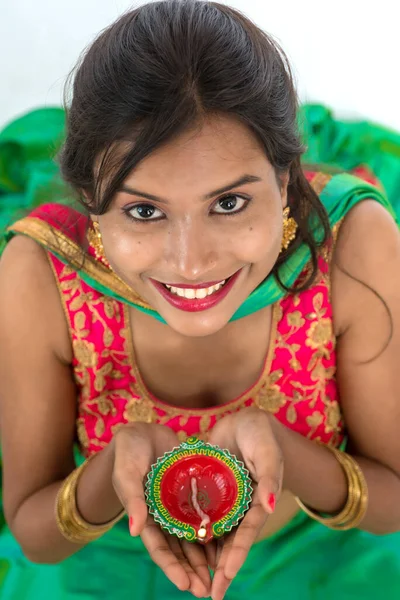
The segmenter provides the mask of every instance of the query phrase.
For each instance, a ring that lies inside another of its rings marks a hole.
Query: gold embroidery
[[[179,425],[182,429],[187,426],[188,422],[189,422],[189,418],[190,418],[188,414],[184,414],[186,415],[180,415],[179,418]]]
[[[109,396],[109,392],[106,392],[96,397],[97,406],[99,411],[101,415],[106,416],[109,414],[115,416],[117,412],[115,407],[112,401]],[[113,391],[113,395],[121,396],[120,391]]]
[[[142,422],[151,423],[157,421],[157,416],[154,410],[152,402],[144,398],[131,398],[128,402],[124,412],[124,418],[129,422]]]
[[[286,414],[286,418],[289,423],[293,425],[297,422],[297,411],[295,405],[292,403],[290,403],[287,408]]]
[[[342,417],[339,403],[328,398],[326,392],[328,382],[335,377],[336,366],[324,367],[323,358],[329,358],[335,346],[335,340],[332,324],[332,319],[326,316],[327,309],[324,305],[324,296],[323,292],[318,291],[313,298],[313,312],[305,315],[298,309],[300,302],[300,295],[293,296],[290,311],[286,313],[284,317],[289,329],[285,334],[278,330],[276,348],[285,350],[290,354],[289,363],[294,372],[306,367],[311,384],[307,385],[291,377],[290,384],[293,390],[290,398],[285,395],[282,388],[285,382],[285,372],[281,369],[271,372],[270,376],[258,397],[258,403],[260,407],[274,414],[285,407],[285,418],[288,424],[295,425],[298,420],[297,407],[299,403],[306,403],[314,411],[304,419],[310,429],[307,436],[315,438],[317,429],[323,424],[325,433],[333,437],[335,444],[341,431],[341,421]],[[297,354],[301,349],[300,345],[293,342],[293,337],[302,327],[306,327],[306,344],[312,351],[308,365],[303,365],[301,361],[297,358]],[[318,284],[326,287],[329,294],[329,274],[321,272]],[[322,403],[322,408],[315,409],[317,402]],[[306,321],[311,321],[308,327]]]
[[[326,425],[325,429],[327,433],[335,432],[336,433],[340,432],[340,427],[339,425],[342,417],[340,407],[338,402],[334,400],[335,401],[330,401],[327,398],[326,405]]]
[[[78,339],[74,339],[73,342],[73,350],[76,360],[84,367],[94,368],[97,363],[98,359],[97,353],[95,351],[94,344],[86,340]]]
[[[211,415],[208,413],[206,413],[201,416],[199,426],[199,430],[202,434],[210,429],[211,419]]]
[[[311,181],[310,183],[312,187],[318,196],[320,195],[323,190],[332,178],[332,175],[326,173],[320,172],[318,172]]]
[[[96,300],[93,292],[84,292],[82,288],[82,281],[77,273],[68,267],[64,267],[60,277],[72,277],[61,281],[59,290],[63,300],[68,301],[70,310],[74,312],[73,316],[67,310],[69,329],[74,332],[73,347],[74,356],[77,363],[74,369],[74,376],[80,387],[80,407],[77,428],[78,439],[84,449],[92,444],[102,447],[106,444],[100,440],[106,431],[105,416],[116,416],[116,409],[113,402],[112,397],[124,398],[128,402],[132,397],[130,393],[125,390],[106,390],[107,384],[106,378],[117,380],[124,377],[116,366],[128,366],[126,353],[108,348],[114,338],[113,334],[99,310],[102,306],[107,317],[111,317],[117,321],[121,321],[120,304],[109,297],[101,296]],[[93,343],[85,339],[90,335],[90,331],[87,327],[85,313],[81,310],[85,304],[89,307],[92,323],[100,323],[102,327],[104,348],[100,356],[107,361],[99,368],[99,356]],[[85,414],[95,418],[94,439],[88,439],[84,418]],[[90,371],[94,376],[93,386],[98,394],[95,398],[90,398],[91,380]]]
[[[332,338],[332,323],[330,319],[322,319],[313,322],[307,332],[307,337],[306,344],[312,348],[317,349],[321,347],[326,345]]]
[[[95,435],[97,438],[101,438],[104,434],[105,430],[105,427],[103,419],[99,418],[98,418],[95,425]]]
[[[106,387],[106,376],[110,377],[113,372],[113,365],[110,361],[103,364],[101,368],[96,368],[95,371],[94,389],[98,392],[102,392]]]
[[[130,367],[131,376],[135,383],[130,384],[132,393],[129,399],[124,412],[124,418],[129,422],[146,422],[148,423],[157,422],[158,416],[154,408],[154,403],[148,394],[144,393],[144,388],[141,381],[136,375],[136,363],[134,355],[129,316],[129,307],[123,304],[122,308],[124,320],[124,327],[120,332],[123,339],[124,352],[127,357],[127,361]]]
[[[53,261],[49,252],[46,252],[47,259],[49,263],[58,289],[62,307],[66,321],[68,333],[72,345],[72,334],[70,326],[69,314],[67,308],[64,295],[60,283],[60,279],[69,275],[73,272],[69,267],[64,266],[59,278],[57,274]]]
[[[288,324],[298,329],[304,325],[305,321],[300,311],[293,311],[287,315],[287,320]]]
[[[288,400],[276,383],[283,375],[283,370],[276,370],[270,374],[263,386],[258,392],[256,400],[256,404],[262,409],[273,414],[279,411],[281,407],[283,407]]]
[[[316,350],[322,350],[324,355],[327,353],[326,346],[332,341],[333,337],[332,320],[328,318],[325,318],[326,308],[322,308],[323,302],[323,296],[322,292],[318,292],[313,299],[313,306],[315,313],[315,321],[312,322],[306,334],[307,338],[306,341],[306,345]]]
[[[342,224],[343,224],[344,218],[343,218],[337,222],[332,228],[332,237],[333,241],[332,254],[334,250],[336,245],[340,229]]]
[[[178,430],[176,434],[180,443],[184,442],[187,440],[188,436],[184,430]]]
[[[89,447],[90,442],[88,437],[83,417],[79,417],[76,422],[77,431],[77,435],[80,446],[85,449]]]
[[[316,429],[323,421],[323,416],[322,412],[314,411],[311,415],[307,416],[306,421],[309,426]]]
[[[323,413],[318,411],[314,411],[312,414],[306,417],[306,422],[307,424],[310,428],[310,430],[307,437],[310,438],[316,439],[315,437],[315,433],[319,426],[323,423],[324,419],[324,417]]]

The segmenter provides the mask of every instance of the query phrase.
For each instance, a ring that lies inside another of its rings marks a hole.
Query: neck
[[[133,331],[137,332],[142,329],[150,339],[157,339],[159,344],[171,349],[184,348],[191,352],[201,351],[202,349],[219,348],[227,345],[231,343],[237,347],[245,343],[260,326],[265,329],[265,325],[269,322],[273,307],[269,306],[238,320],[229,322],[221,329],[209,335],[196,337],[192,336],[186,336],[174,330],[167,324],[161,322],[146,314],[131,308],[130,315]]]

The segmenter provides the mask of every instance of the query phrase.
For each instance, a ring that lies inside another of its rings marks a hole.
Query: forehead
[[[137,186],[151,185],[152,189],[157,188],[159,192],[165,195],[168,188],[182,188],[187,186],[210,189],[235,179],[246,173],[262,176],[271,167],[258,139],[249,128],[235,118],[222,116],[209,118],[199,125],[187,131],[154,152],[143,160],[126,179],[126,184],[131,183]]]

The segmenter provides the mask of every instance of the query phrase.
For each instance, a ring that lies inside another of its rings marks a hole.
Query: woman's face
[[[115,272],[159,313],[171,328],[185,336],[208,336],[222,329],[242,303],[270,272],[279,254],[282,235],[282,211],[286,203],[287,180],[279,182],[257,139],[245,125],[230,117],[215,117],[207,120],[201,129],[186,132],[172,142],[157,150],[141,162],[127,178],[115,197],[107,213],[98,217],[106,256]]]

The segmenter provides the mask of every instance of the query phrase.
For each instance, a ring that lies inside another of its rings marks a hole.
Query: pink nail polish
[[[276,498],[275,494],[271,493],[270,493],[268,497],[268,505],[271,512],[272,514],[275,510],[276,504]]]
[[[133,535],[132,532],[132,530],[134,522],[133,516],[132,518],[130,515],[129,520],[129,526],[130,534]]]

